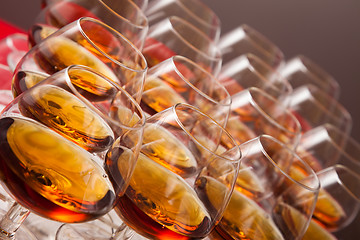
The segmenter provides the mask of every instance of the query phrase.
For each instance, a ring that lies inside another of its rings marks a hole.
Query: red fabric
[[[0,40],[6,37],[11,34],[18,33],[25,33],[26,35],[26,32],[22,29],[5,21],[0,19]]]

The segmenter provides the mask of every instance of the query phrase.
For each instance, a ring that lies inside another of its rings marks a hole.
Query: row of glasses
[[[111,0],[92,0],[88,1],[82,0],[69,0],[64,1],[50,1],[40,12],[29,30],[29,43],[33,46],[35,45],[58,29],[82,17],[90,17],[101,21],[108,25],[126,37],[134,45],[141,50],[148,30],[148,22],[146,17],[143,12],[133,1],[129,0],[109,1]]]
[[[162,46],[160,45],[156,45],[152,46],[154,47],[153,49],[155,52],[156,47],[155,46]],[[188,41],[188,36],[187,38],[186,36],[185,41],[182,39],[181,43],[182,42],[186,42],[187,39]],[[167,42],[171,40],[170,37],[168,41],[165,37],[164,43],[165,42]],[[260,42],[258,40],[258,43],[266,43],[266,41]],[[193,43],[189,45],[192,46],[192,44],[196,44],[194,45],[199,46],[202,47],[199,45],[195,45],[197,44]],[[161,27],[160,30],[158,30],[160,29],[156,30],[161,32]],[[262,38],[258,38],[257,40],[261,39]],[[259,122],[255,124],[255,125],[260,123]],[[159,33],[160,37],[161,35],[161,33]],[[188,46],[188,44],[184,44],[187,46]],[[198,62],[200,61],[196,61],[195,60],[193,61]],[[163,25],[158,25],[161,26],[165,26]],[[162,48],[158,48],[158,50],[160,49]],[[146,86],[146,82],[145,80],[145,84]],[[198,60],[197,58],[194,59]],[[199,91],[201,92],[204,90]],[[192,39],[190,38],[189,38],[190,40]],[[165,53],[167,53],[166,50]],[[182,53],[179,54],[182,55]],[[169,84],[169,82],[166,83]],[[202,55],[201,53],[200,56]],[[208,69],[210,68],[205,68]],[[216,70],[215,73],[217,72]],[[156,29],[155,27],[154,29]],[[171,54],[173,54],[172,52]],[[222,113],[224,113],[223,111]],[[253,32],[254,34],[254,31]],[[201,61],[200,62],[201,64]],[[265,98],[266,100],[266,97]]]
[[[3,111],[1,115],[1,180],[6,189],[16,201],[0,222],[2,235],[7,239],[34,239],[25,232],[16,232],[29,213],[29,210],[43,217],[62,222],[80,222],[92,220],[105,214],[113,208],[117,198],[123,194],[128,184],[138,156],[142,141],[145,119],[145,115],[136,101],[123,89],[102,75],[87,67],[81,66],[70,66],[44,80],[32,88],[15,98]],[[120,165],[124,164],[128,166],[121,177],[117,179],[118,174],[105,166],[103,161],[113,161]],[[109,178],[116,178],[112,183]]]
[[[58,31],[57,28],[60,24],[52,28],[47,25],[45,30],[50,29],[49,33],[41,31],[44,30],[35,26],[30,31],[30,36],[34,33],[32,30],[39,30],[40,37],[39,42],[46,38],[44,45],[38,46],[40,48],[33,48],[18,66],[24,67],[15,71],[12,89],[15,96],[21,95],[21,93],[38,83],[44,81],[53,74],[71,65],[76,64],[87,65],[103,77],[108,77],[117,88],[121,88],[125,92],[119,85],[123,87],[140,101],[144,78],[147,68],[146,61],[136,46],[126,38],[111,27],[96,19],[95,15],[92,19],[88,18],[77,21],[67,25]],[[79,4],[84,4],[84,2],[73,2],[69,9],[64,9],[65,2],[57,1],[56,6],[48,7],[40,14],[40,18],[46,16],[46,20],[56,21],[56,17],[61,18],[60,14],[65,14],[70,22],[71,14],[75,14],[79,10],[85,10],[80,8]],[[100,97],[108,96],[110,101],[113,90],[109,89],[109,84],[104,84],[106,81],[98,81],[89,74],[83,72],[76,77],[81,87],[86,87],[93,91],[104,94]],[[55,229],[41,229],[36,224],[47,224],[46,220],[33,217],[27,224],[32,230],[26,231],[26,227],[21,228],[25,233],[21,234],[17,234],[17,238],[24,239],[27,235],[31,238],[35,238],[31,231],[35,232],[38,238],[49,237],[47,233]],[[105,104],[106,108],[109,107],[113,108],[114,117],[121,118],[125,121],[129,121],[131,112],[120,106],[123,103],[114,100],[111,104]],[[131,161],[137,159],[137,153],[131,154],[128,150],[127,155],[124,160],[128,161],[129,172],[123,171],[124,176],[120,179],[116,179],[119,185],[128,178],[134,165]],[[108,208],[102,207],[95,211],[92,218],[97,218],[105,213],[113,207],[114,197],[109,202]],[[10,236],[20,223],[13,225],[9,218],[4,218],[3,224]],[[91,225],[95,238],[108,233],[108,229],[94,228],[98,226],[99,221]],[[75,108],[74,112],[67,116],[62,115],[62,113],[55,112],[61,116],[57,118],[65,117],[69,120],[75,117],[78,112]],[[67,222],[80,222],[86,220],[68,218],[64,212],[62,218]],[[56,215],[50,217],[36,211],[33,211],[44,217],[62,222]],[[15,213],[14,206],[7,216],[19,218]],[[81,137],[75,133],[75,138],[78,138],[80,146],[88,150],[86,146],[82,145]],[[140,135],[134,137],[132,144],[142,143],[139,139]],[[56,31],[60,36],[54,36],[55,40],[46,37]],[[114,162],[121,152],[113,152]],[[118,117],[115,113],[117,107],[124,109],[118,112]],[[116,149],[121,148],[124,143],[117,143]],[[106,12],[100,7],[97,12]],[[57,201],[68,201],[60,197]],[[111,216],[107,216],[106,221],[111,220]],[[102,176],[107,179],[110,177],[105,174]],[[95,121],[93,128],[98,128]],[[60,125],[66,123],[63,121],[59,121]],[[28,214],[28,211],[23,210],[22,213]],[[91,124],[91,120],[87,120],[87,124]],[[78,174],[83,174],[80,168]],[[49,117],[55,117],[54,115],[50,114]],[[141,120],[145,116],[141,114]],[[101,158],[105,158],[103,152]],[[50,210],[47,214],[53,214]],[[95,182],[91,187],[98,184]],[[38,23],[41,21],[37,20],[34,22]],[[57,40],[63,43],[56,43]],[[100,98],[95,101],[102,101]],[[21,219],[26,218],[20,215]],[[101,220],[100,225],[101,223],[106,220]],[[102,5],[106,4],[101,1]],[[55,108],[60,106],[54,105]],[[85,180],[88,178],[84,175]],[[56,49],[52,49],[53,45]],[[85,126],[80,130],[84,130]],[[117,131],[121,131],[118,127]],[[95,231],[100,229],[103,231]],[[132,14],[130,10],[128,13]],[[53,103],[51,100],[49,104]]]
[[[285,63],[279,70],[292,86],[293,92],[281,99],[298,119],[302,128],[302,135],[296,151],[298,155],[312,167],[317,174],[321,184],[319,195],[314,211],[313,217],[303,239],[334,239],[337,232],[347,227],[354,219],[358,213],[360,201],[358,188],[360,176],[359,168],[360,144],[350,137],[352,122],[351,116],[344,106],[339,103],[340,87],[337,81],[328,73],[313,61],[302,55],[298,55]],[[302,174],[302,170],[297,169],[291,174],[295,179]]]
[[[314,205],[317,200],[318,193],[320,186],[318,178],[311,168],[289,148],[279,141],[272,137],[267,135],[262,135],[240,145],[243,156],[240,169],[235,188],[229,203],[220,222],[217,226],[215,231],[206,239],[301,239],[307,228],[314,209]],[[293,168],[299,165],[303,166],[304,172],[304,178],[296,180],[291,177],[290,173]],[[220,185],[213,188],[220,188]]]
[[[141,52],[127,39],[122,35],[106,24],[93,18],[83,17],[71,23],[60,29],[33,47],[27,53],[19,62],[14,72],[14,76],[12,88],[15,97],[44,78],[40,76],[47,76],[65,68],[71,65],[84,65],[92,68],[101,73],[122,87],[127,91],[139,102],[141,97],[145,77],[148,67],[145,59]]]
[[[187,21],[177,16],[171,16],[151,26],[145,41],[143,53],[150,67],[151,67],[175,55],[180,55],[188,58],[202,67],[215,76],[219,73],[222,62],[222,58],[220,50],[216,44],[204,33]]]
[[[334,232],[341,230],[350,224],[354,219],[358,212],[360,203],[360,196],[358,186],[360,183],[359,170],[360,164],[359,160],[360,144],[340,129],[329,124],[325,124],[303,134],[297,150],[298,155],[305,161],[317,172],[322,186],[316,206],[313,218],[318,223],[329,231]]]
[[[204,33],[213,41],[217,43],[220,37],[221,26],[221,22],[219,18],[214,11],[210,9],[207,5],[200,1],[194,0],[155,0],[151,1],[145,10],[145,14],[148,18],[150,27],[155,24],[165,19],[170,17],[175,16],[179,17],[190,23]]]
[[[39,45],[44,46],[41,44],[52,43],[50,42],[56,38],[60,38],[56,34],[61,31],[66,32],[65,34],[70,31],[67,30],[61,29],[59,31],[55,33],[50,37],[47,38],[33,48],[34,50],[27,55],[20,63],[16,72],[15,73],[15,80],[13,85],[13,89],[15,94],[18,95],[25,91],[30,88],[31,89],[30,87],[36,83],[32,81],[35,75],[40,78],[37,80],[43,82],[47,80],[42,80],[45,78],[49,75],[56,73],[56,71],[57,70],[60,70],[59,66],[67,64],[64,64],[56,65],[56,63],[50,61],[55,58],[54,57],[53,55],[48,56],[48,58],[50,62],[45,65],[52,66],[55,69],[57,69],[54,71],[45,70],[41,69],[44,65],[39,61],[34,64],[31,60],[37,57],[38,56],[43,57],[39,54],[37,54],[38,51],[42,53],[45,51],[40,51],[44,48],[45,49],[46,47],[38,47],[41,46]],[[215,149],[217,145],[216,140],[216,139],[209,142],[205,140],[208,140],[200,134],[200,129],[199,131],[197,130],[198,137],[200,138],[199,142],[205,141],[204,142],[200,144],[209,144],[211,148],[211,151]],[[210,215],[206,214],[205,222],[209,225],[207,226],[212,226],[215,221],[211,220],[212,221],[208,222],[208,217],[213,218],[218,218],[222,214],[214,213]],[[195,96],[195,97],[199,103],[205,107],[208,107],[206,101],[202,100]],[[105,71],[100,71],[103,75],[107,74],[113,81],[115,76],[111,75],[104,67]],[[238,158],[240,158],[240,151],[235,148],[232,150],[237,157]],[[60,61],[64,59],[66,60],[65,55],[60,55],[60,56],[56,58],[56,60],[60,60]],[[225,194],[224,201],[225,203],[227,198],[226,196],[229,196],[230,190],[229,191],[229,192]],[[216,134],[210,134],[211,138],[215,138]],[[223,98],[224,94],[220,92],[220,99]],[[209,231],[208,227],[206,227],[203,231],[208,232]],[[234,169],[235,175],[238,168],[234,166]],[[231,185],[231,181],[229,184],[229,189],[232,189]],[[214,90],[211,86],[209,91],[214,91]],[[234,159],[237,160],[233,163],[238,164],[238,159]],[[98,69],[94,68],[99,71],[99,69],[103,70],[102,66]],[[79,64],[76,62],[71,62],[71,64]],[[168,134],[167,134],[165,130],[164,133],[168,136],[172,136]],[[217,130],[217,132],[223,132],[223,130]],[[190,167],[191,171],[194,171],[193,167]],[[206,161],[208,159],[201,159],[202,161]],[[204,72],[201,68],[199,72]],[[219,91],[215,89],[215,94]],[[222,90],[225,94],[226,96],[226,91]],[[125,164],[124,168],[127,169],[127,167]],[[90,64],[91,68],[92,67],[94,66]],[[206,149],[205,152],[210,150]],[[190,65],[194,65],[191,62]],[[26,84],[30,82],[30,85]],[[225,104],[223,105],[229,104],[225,102]],[[201,123],[205,125],[205,122]],[[161,134],[162,133],[163,132],[159,130]],[[202,205],[203,204],[198,205],[201,207]],[[221,212],[221,209],[217,210]],[[201,234],[205,234],[203,233],[198,233]],[[91,28],[89,25],[89,29]],[[40,59],[39,57],[36,59]],[[222,111],[220,112],[224,112],[226,111]],[[231,153],[227,153],[225,154],[229,154]],[[65,28],[68,27],[67,25]],[[19,71],[17,70],[22,69]],[[209,100],[213,101],[212,99]],[[46,72],[46,74],[43,73]],[[188,124],[187,121],[186,124]],[[206,172],[205,169],[204,172]],[[95,65],[98,63],[94,64]],[[29,71],[26,70],[28,69]],[[153,132],[152,130],[151,133]],[[162,137],[161,135],[159,136]],[[232,144],[227,144],[230,145]],[[171,147],[173,146],[172,144]]]
[[[233,37],[224,38],[229,47],[228,52],[234,56],[227,58],[225,51],[224,58],[225,64],[222,69],[230,77],[220,78],[233,97],[243,90],[243,86],[251,87],[251,84],[271,93],[275,97],[280,95],[279,102],[289,109],[298,120],[302,129],[301,139],[297,148],[302,150],[295,151],[317,172],[322,187],[319,194],[319,199],[314,212],[314,217],[311,221],[303,239],[336,239],[330,233],[346,227],[354,218],[358,212],[359,198],[357,187],[359,185],[358,158],[357,142],[350,140],[349,134],[351,130],[352,122],[350,114],[337,100],[339,96],[340,89],[338,84],[333,78],[314,62],[303,56],[299,56],[281,64],[280,67],[275,67],[281,77],[277,79],[291,85],[292,90],[282,94],[275,88],[266,84],[274,79],[270,71],[264,71],[260,74],[253,74],[258,72],[254,71],[254,67],[249,70],[247,59],[256,52],[257,56],[265,55],[269,57],[267,49],[276,49],[276,46],[267,41],[267,48],[262,48],[263,43],[257,45],[255,39],[253,42],[260,54],[250,47],[246,49],[245,33],[236,35],[234,30]],[[236,57],[236,48],[232,46],[244,47],[240,57]],[[295,179],[300,176],[297,170],[289,174]],[[314,154],[321,155],[320,161],[316,161]],[[335,138],[327,143],[324,138]],[[236,39],[240,36],[244,38],[242,42]],[[308,147],[305,152],[304,144]],[[268,60],[266,56],[261,60]],[[348,141],[349,147],[344,143]],[[234,69],[232,65],[239,67]],[[258,32],[257,37],[261,38]]]

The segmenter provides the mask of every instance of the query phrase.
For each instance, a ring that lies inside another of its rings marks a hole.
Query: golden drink
[[[80,222],[94,219],[108,212],[112,207],[115,197],[113,188],[103,168],[99,165],[100,159],[48,128],[32,120],[14,117],[14,118],[5,117],[0,120],[0,168],[2,180],[19,203],[44,217],[63,222]]]
[[[82,101],[69,92],[59,87],[52,85],[41,85],[36,88],[31,89],[28,93],[21,98],[19,102],[19,108],[23,115],[34,119],[42,123],[60,133],[64,136],[86,149],[90,151],[103,151],[108,149],[114,140],[113,132],[109,125],[92,109]]]
[[[211,230],[211,215],[198,196],[194,189],[182,178],[154,161],[143,154],[140,155],[125,196],[120,198],[119,204],[115,208],[118,214],[131,226],[137,231],[146,236],[155,237],[158,239],[185,239],[203,237]]]

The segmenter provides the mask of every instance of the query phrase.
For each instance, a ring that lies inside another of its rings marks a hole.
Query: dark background
[[[328,72],[339,82],[341,89],[340,103],[349,111],[353,119],[353,126],[352,135],[356,140],[360,141],[360,22],[360,0],[355,0],[203,0],[204,3],[214,10],[222,21],[222,32],[224,33],[244,23],[259,31],[277,45],[284,53],[287,59],[299,54],[303,54],[314,61]],[[0,13],[1,18],[25,29],[29,27],[40,10],[40,0],[1,0]],[[351,225],[339,234],[339,239],[357,239],[360,234],[360,216]]]

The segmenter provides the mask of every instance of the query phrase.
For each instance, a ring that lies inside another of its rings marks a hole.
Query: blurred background
[[[338,81],[341,87],[340,103],[349,111],[353,119],[353,125],[352,136],[360,142],[360,0],[318,0],[314,1],[306,0],[297,1],[277,0],[202,0],[217,13],[222,22],[222,33],[225,33],[238,26],[245,23],[263,34],[280,48],[288,59],[301,54],[311,59],[323,68]],[[0,18],[24,29],[28,28],[40,10],[40,0],[1,0]],[[360,234],[360,215],[348,228],[338,234],[339,239],[356,239]]]

